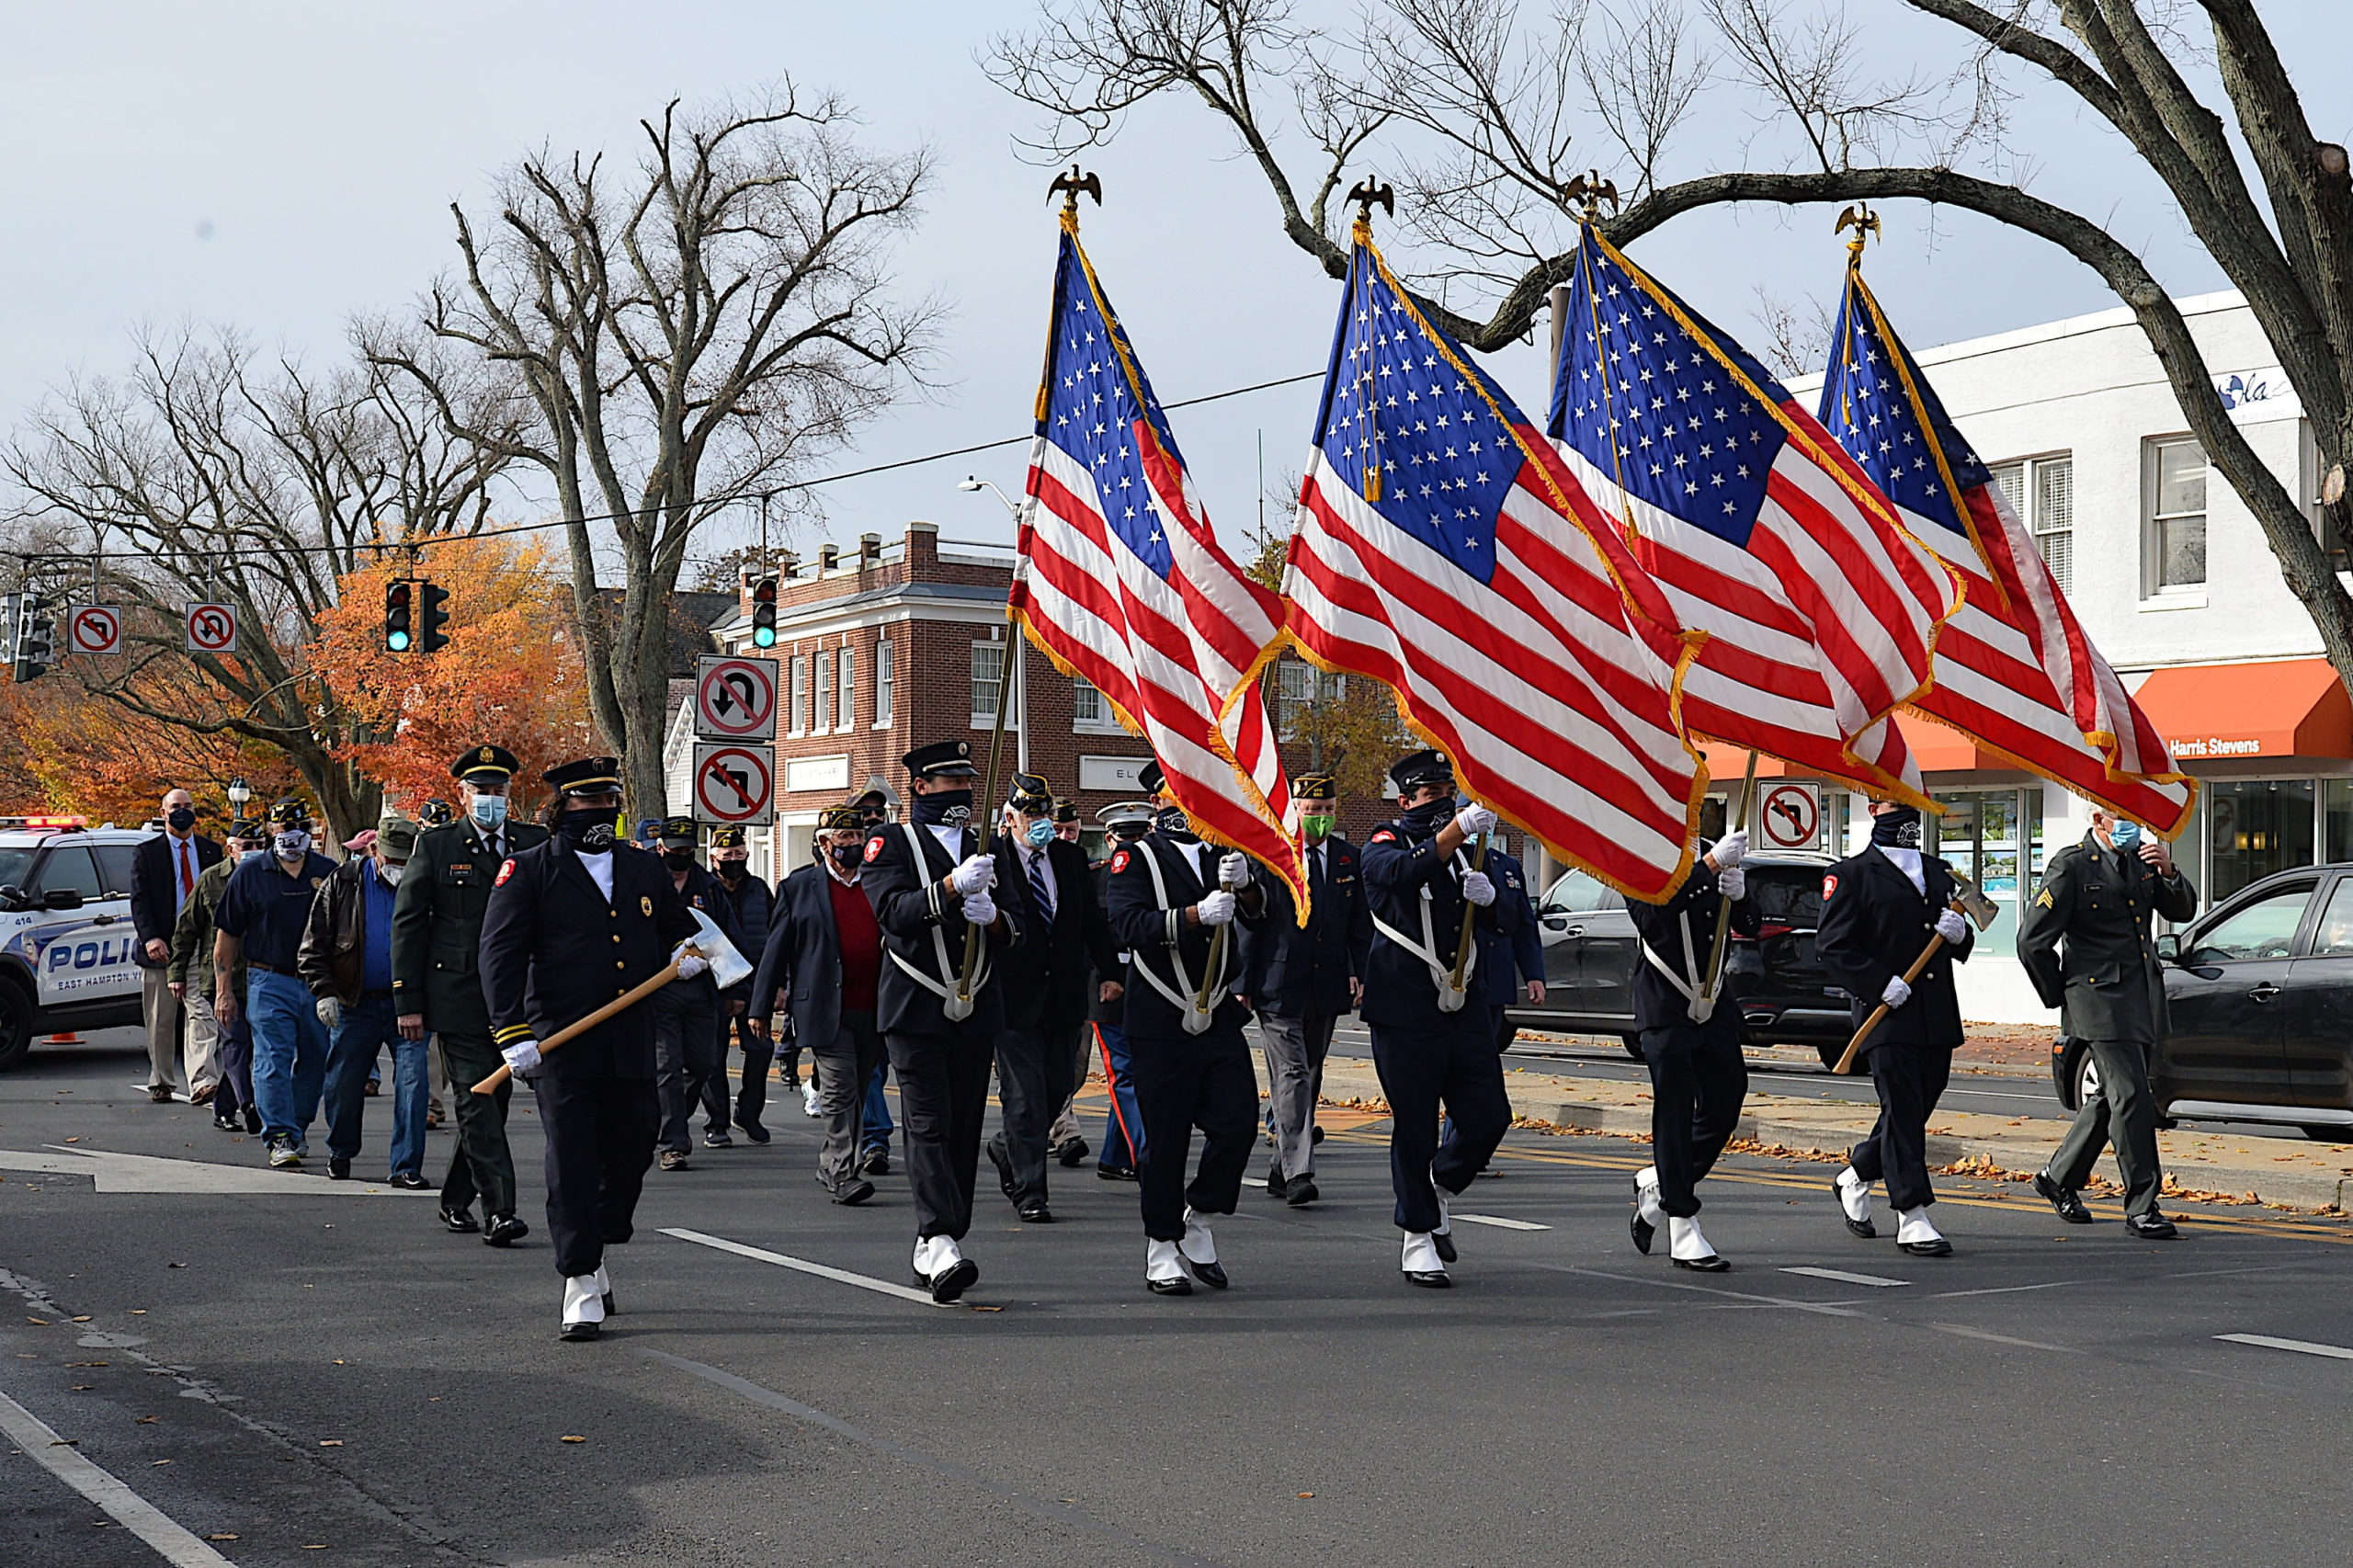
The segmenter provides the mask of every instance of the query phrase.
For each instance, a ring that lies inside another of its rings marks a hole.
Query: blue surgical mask
[[[2143,829],[2137,822],[2127,820],[2119,820],[2111,831],[2111,838],[2114,847],[2120,853],[2131,854],[2136,850],[2143,837]]]
[[[267,852],[263,849],[257,847],[246,849],[241,853],[239,859],[241,864],[256,860],[264,858]]]
[[[508,801],[506,796],[492,794],[477,794],[471,799],[470,812],[474,822],[486,828],[494,829],[502,825],[507,816]]]
[[[1042,848],[1055,838],[1054,824],[1050,821],[1037,821],[1028,824],[1024,835],[1030,846]]]

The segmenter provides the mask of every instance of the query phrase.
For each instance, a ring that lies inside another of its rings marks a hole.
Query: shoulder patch
[[[882,835],[876,835],[868,841],[863,857],[865,862],[871,863],[879,859],[883,850],[885,840]]]
[[[649,918],[654,915],[654,903],[649,894],[641,897],[641,909],[643,915]]]
[[[1131,859],[1131,852],[1124,847],[1115,852],[1110,863],[1110,869],[1115,875],[1125,869]]]
[[[1369,842],[1373,843],[1392,843],[1397,841],[1395,834],[1390,829],[1382,828],[1372,835]]]
[[[1822,897],[1826,901],[1834,894],[1838,883],[1838,878],[1834,874],[1826,874],[1824,879],[1822,888]]]
[[[510,858],[504,861],[495,878],[494,886],[503,886],[516,869],[516,860]]]

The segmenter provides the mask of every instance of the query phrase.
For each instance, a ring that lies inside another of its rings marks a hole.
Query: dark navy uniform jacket
[[[760,949],[750,949],[736,914],[734,902],[717,875],[699,864],[689,868],[680,895],[688,905],[708,915],[747,963],[757,963]],[[715,1001],[719,994],[712,973],[707,971],[689,982],[675,982],[673,987],[685,986],[702,998]],[[748,993],[741,984],[727,994],[737,997],[746,996]]]
[[[907,971],[908,965],[953,993],[960,980],[968,923],[962,914],[963,900],[945,881],[962,860],[979,852],[979,837],[969,826],[961,831],[953,856],[930,826],[896,823],[877,831],[868,841],[860,880],[883,934],[884,950],[878,984],[878,1027],[881,1031],[931,1035],[997,1035],[1005,1025],[1004,995],[993,970],[1021,942],[1020,906],[1014,890],[1000,883],[991,893],[1004,924],[983,935],[972,1013],[959,1023],[947,1019],[943,997]],[[922,850],[920,862],[910,857],[909,828]]]
[[[1206,971],[1216,927],[1189,924],[1185,913],[1202,899],[1215,881],[1217,863],[1229,850],[1205,844],[1206,879],[1195,867],[1195,846],[1180,845],[1157,831],[1115,852],[1109,863],[1106,897],[1112,933],[1129,955],[1122,1002],[1125,1029],[1130,1036],[1205,1038],[1210,1035],[1238,1037],[1250,1014],[1233,995],[1233,983],[1241,972],[1240,929],[1230,929],[1221,948],[1217,978],[1209,989],[1214,1003],[1211,1025],[1203,1037],[1187,1037],[1182,1021]],[[1238,898],[1234,926],[1257,926],[1266,916],[1245,914]],[[1170,1000],[1142,970],[1186,998],[1186,1008]],[[1168,903],[1162,904],[1151,871],[1157,863]],[[1184,974],[1176,974],[1172,954],[1181,957]]]
[[[1717,874],[1697,857],[1684,881],[1664,904],[1652,904],[1630,899],[1627,906],[1640,939],[1687,983],[1695,973],[1703,986],[1708,975],[1721,899]],[[1696,1029],[1685,994],[1639,953],[1632,983],[1637,1032],[1657,1029]],[[1760,915],[1753,902],[1745,897],[1733,903],[1727,941],[1733,932],[1755,937],[1762,927]],[[1709,1028],[1737,1028],[1741,1017],[1736,999],[1721,984]],[[1690,967],[1686,967],[1684,934],[1688,928],[1690,937]]]
[[[1427,963],[1379,929],[1382,924],[1420,944],[1426,894],[1436,946],[1431,950],[1442,967],[1451,970],[1467,903],[1461,892],[1461,872],[1453,858],[1438,855],[1434,833],[1420,834],[1401,819],[1382,824],[1370,837],[1359,856],[1370,914],[1376,925],[1368,961],[1362,1017],[1367,1024],[1422,1030],[1445,1030],[1466,1026],[1483,1035],[1490,1024],[1483,963],[1473,964],[1461,1013],[1449,1015],[1438,1007],[1438,983]],[[1509,937],[1516,927],[1516,913],[1500,894],[1495,903],[1477,914],[1477,926]],[[1461,868],[1468,869],[1471,846],[1461,850]]]
[[[1331,837],[1305,853],[1310,875],[1310,919],[1303,929],[1298,925],[1290,886],[1261,866],[1253,869],[1267,901],[1264,920],[1251,926],[1244,942],[1245,957],[1237,989],[1256,1010],[1284,1017],[1342,1016],[1355,1006],[1348,980],[1365,975],[1373,937],[1356,846],[1337,837]],[[1324,857],[1320,875],[1316,867],[1316,849]]]
[[[1510,905],[1511,929],[1507,932],[1499,925],[1482,925],[1474,937],[1479,949],[1478,968],[1487,976],[1486,994],[1491,1007],[1514,1006],[1525,998],[1519,982],[1544,979],[1544,959],[1535,910],[1521,863],[1510,854],[1490,848],[1484,869],[1496,889],[1498,906]]]
[[[526,1038],[541,1040],[658,973],[668,964],[672,950],[698,928],[657,856],[622,844],[612,850],[613,892],[609,903],[578,857],[559,839],[517,852],[497,871],[483,923],[479,965],[494,1041],[503,1047]],[[654,1078],[654,1009],[641,1002],[550,1053],[531,1076]]]
[[[1904,975],[1934,934],[1938,916],[1949,903],[1955,887],[1947,863],[1933,856],[1922,855],[1925,896],[1895,863],[1873,846],[1834,865],[1824,879],[1823,910],[1816,936],[1816,956],[1832,983],[1853,996],[1851,1021],[1858,1028],[1880,1004],[1888,980]],[[1975,930],[1972,926],[1959,944],[1945,945],[1912,983],[1912,995],[1861,1044],[1864,1052],[1889,1044],[1951,1050],[1964,1039],[1953,969],[1973,951]]]
[[[2179,924],[2196,915],[2196,892],[2180,870],[2164,878],[2136,856],[2120,856],[2088,833],[2082,842],[2061,848],[2049,860],[2042,885],[2020,918],[2017,951],[2044,1006],[2061,1007],[2063,1031],[2079,1038],[2158,1045],[2169,1031],[2169,1017],[2161,969],[2149,927],[2153,913]]]

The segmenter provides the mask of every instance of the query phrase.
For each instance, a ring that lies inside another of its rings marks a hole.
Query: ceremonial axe
[[[702,957],[717,987],[723,990],[750,979],[754,970],[704,911],[688,908],[699,927],[696,935],[684,945],[680,954]],[[649,979],[538,1043],[543,1056],[654,994],[678,977],[678,964],[676,960]],[[489,1095],[512,1076],[511,1069],[503,1063],[494,1073],[472,1086],[472,1093]]]
[[[1989,928],[1999,914],[1999,906],[1970,880],[1957,872],[1949,872],[1955,888],[1949,908],[1962,914],[1981,929]],[[1892,1008],[1882,1001],[1869,1016],[1851,1039],[1833,1072],[1837,1074],[1852,1074],[1859,1046],[1887,1017]],[[1908,988],[1945,943],[1941,933],[1933,936],[1902,978]]]

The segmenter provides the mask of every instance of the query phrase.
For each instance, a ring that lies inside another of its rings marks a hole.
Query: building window
[[[893,720],[893,644],[887,637],[878,640],[875,681],[875,723],[878,727],[888,726]]]
[[[2299,502],[2313,524],[2332,569],[2343,573],[2353,567],[2353,562],[2348,561],[2346,540],[2332,535],[2321,494],[2324,475],[2316,437],[2310,420],[2299,420],[2299,462],[2300,475]]]
[[[834,673],[835,660],[832,652],[822,652],[815,656],[815,674],[813,692],[813,729],[821,733],[833,727]]]
[[[846,646],[838,653],[835,724],[838,729],[846,731],[852,727],[855,720],[855,652]]]
[[[991,726],[995,721],[1007,643],[1001,642],[972,643],[971,666],[971,723],[976,727]]]
[[[790,733],[797,735],[806,733],[808,717],[808,659],[806,655],[793,655],[789,662],[788,672],[790,690]]]
[[[2027,528],[2061,592],[2072,593],[2072,526],[2073,494],[2072,454],[2063,453],[1994,465],[1990,472],[2007,504]]]
[[[2015,946],[2020,892],[2039,888],[2045,869],[2041,837],[2041,789],[2039,785],[2021,790],[1937,792],[1933,798],[1945,811],[1932,821],[1930,848],[1974,882],[1995,903],[1999,914],[1981,939],[1992,951],[2007,952]]]
[[[2318,781],[2310,778],[2259,780],[2206,780],[2199,802],[2207,841],[2209,908],[2268,875],[2315,863],[2315,806],[2323,799]],[[2334,814],[2342,809],[2341,798],[2333,791],[2325,799],[2331,813],[2331,836],[2339,829]]]
[[[1085,678],[1073,677],[1074,730],[1078,732],[1118,733],[1121,728],[1110,704],[1103,692]]]
[[[1319,702],[1336,702],[1345,695],[1345,677],[1321,670],[1302,660],[1290,659],[1277,663],[1277,722],[1282,738],[1291,738],[1296,733],[1300,720],[1308,714]]]
[[[2144,483],[2146,527],[2144,530],[2145,582],[2150,594],[2202,587],[2206,581],[2206,517],[2207,460],[2194,437],[2181,437],[2150,440],[2145,447]]]

